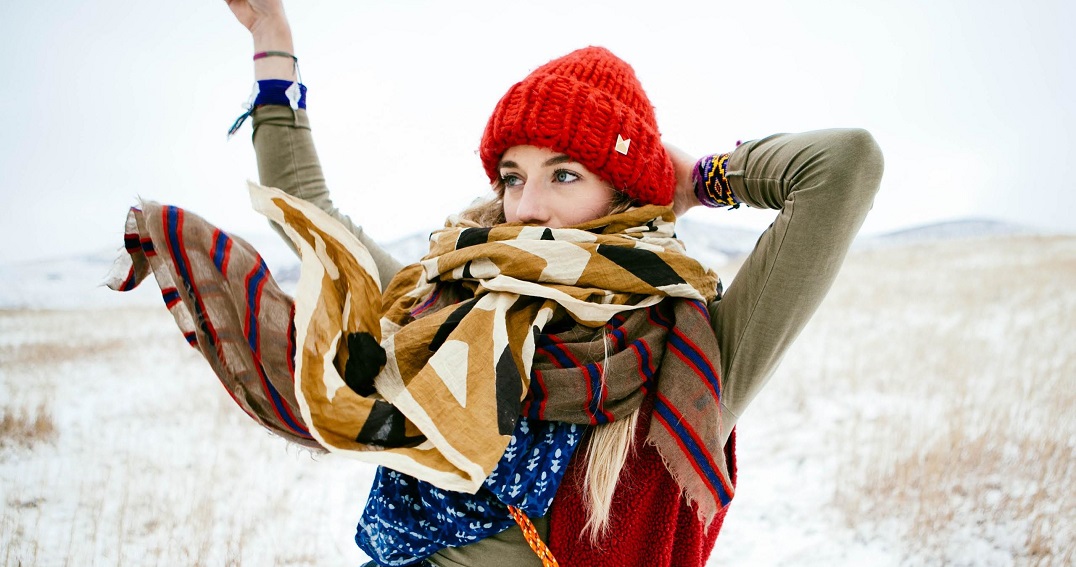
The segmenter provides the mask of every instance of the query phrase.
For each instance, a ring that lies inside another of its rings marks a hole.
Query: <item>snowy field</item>
[[[1017,235],[862,247],[853,252],[829,298],[738,427],[740,484],[710,565],[1073,565],[1076,553],[1076,237]],[[136,297],[116,302],[105,289],[92,290],[91,308],[54,310],[0,309],[0,565],[282,565],[357,566],[365,559],[351,541],[372,475],[371,466],[306,453],[266,434],[232,404],[205,362],[185,343],[148,282]]]

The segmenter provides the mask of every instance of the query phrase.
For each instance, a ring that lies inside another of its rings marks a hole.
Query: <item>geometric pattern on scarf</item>
[[[254,249],[182,209],[149,203],[129,213],[125,240],[127,251],[108,283],[113,289],[130,290],[152,270],[169,308],[188,341],[203,353],[237,404],[271,431],[307,447],[323,447],[402,471],[446,489],[474,492],[502,455],[522,409],[539,418],[581,424],[603,423],[630,413],[652,385],[653,373],[660,370],[658,407],[648,439],[658,447],[678,483],[706,519],[732,496],[721,450],[708,445],[720,423],[718,353],[704,304],[716,294],[717,277],[681,252],[668,208],[648,206],[565,230],[505,225],[487,229],[459,222],[432,236],[430,256],[400,272],[383,298],[372,259],[353,235],[317,208],[277,191],[251,185],[255,206],[285,228],[302,252],[303,272],[295,304],[279,290]],[[360,396],[352,368],[365,368],[358,379],[372,381],[377,388]],[[691,299],[667,302],[675,312],[652,308],[667,297]],[[378,357],[385,357],[373,365],[349,363]],[[379,344],[386,352],[361,352]],[[529,393],[526,409],[519,403]],[[539,382],[529,389],[532,374]]]
[[[382,295],[375,265],[357,238],[318,207],[277,190],[250,184],[254,207],[281,226],[300,251],[301,273],[295,300],[296,341],[295,390],[303,420],[316,440],[330,451],[387,466],[446,489],[472,493],[479,489],[504,452],[528,391],[536,340],[548,322],[601,328],[618,313],[644,309],[669,297],[706,301],[716,296],[717,276],[686,255],[673,232],[674,215],[668,207],[646,206],[563,230],[511,224],[485,227],[457,220],[431,236],[430,255],[399,272]],[[355,374],[347,362],[354,356],[362,361],[377,360]],[[686,443],[685,452],[697,450],[697,444]],[[585,410],[580,399],[575,400],[581,415]],[[637,375],[624,380],[641,383]]]

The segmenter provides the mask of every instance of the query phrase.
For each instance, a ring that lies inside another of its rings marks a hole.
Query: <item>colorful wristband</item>
[[[710,208],[727,207],[737,208],[741,202],[734,194],[726,176],[729,153],[708,155],[698,160],[693,171],[693,180],[696,196],[701,204]]]
[[[296,110],[306,108],[306,99],[307,87],[299,82],[275,79],[258,80],[252,94],[245,106],[246,111],[236,119],[228,132],[229,138],[235,134],[257,107],[268,105],[288,106]]]
[[[265,105],[276,105],[291,106],[295,108],[306,109],[306,99],[307,87],[303,84],[285,80],[274,79],[258,80],[258,92],[253,102],[254,108]]]
[[[283,57],[292,59],[296,64],[298,60],[296,56],[290,53],[281,51],[262,51],[254,54],[253,59],[256,61],[268,57]]]

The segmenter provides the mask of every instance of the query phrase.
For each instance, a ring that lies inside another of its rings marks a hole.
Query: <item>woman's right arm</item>
[[[729,157],[727,177],[737,198],[752,207],[781,210],[775,222],[764,232],[721,299],[710,307],[720,347],[723,377],[722,403],[727,411],[722,433],[726,438],[739,416],[771,376],[786,351],[814,313],[831,286],[851,244],[873,202],[882,175],[883,161],[879,146],[867,131],[855,129],[838,129],[772,136],[740,145]]]
[[[306,110],[282,105],[265,105],[257,108],[252,115],[254,124],[253,142],[256,153],[261,184],[277,188],[314,204],[334,217],[355,234],[369,251],[377,266],[383,289],[402,265],[365,234],[363,230],[335,207],[331,199],[314,145]],[[228,6],[239,21],[251,32],[254,44],[254,53],[273,51],[294,53],[292,34],[281,0],[227,0]],[[272,56],[254,60],[256,80],[296,80],[295,63],[287,57]]]

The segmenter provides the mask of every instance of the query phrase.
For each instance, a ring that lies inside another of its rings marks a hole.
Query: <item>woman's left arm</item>
[[[793,134],[779,134],[740,145],[729,157],[725,175],[736,198],[751,207],[781,210],[775,221],[761,236],[721,300],[710,305],[712,321],[721,351],[724,417],[723,442],[745,408],[771,376],[786,351],[814,313],[831,286],[851,244],[873,202],[881,180],[883,161],[879,147],[868,131],[857,129],[835,129]],[[698,202],[692,189],[690,197],[681,194],[690,189],[681,183],[677,198],[681,213],[688,208],[684,203]],[[678,175],[685,169],[684,154],[672,149]]]

